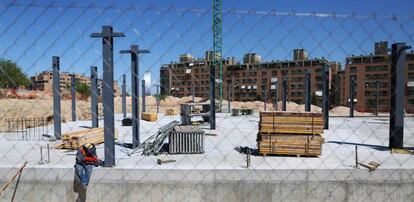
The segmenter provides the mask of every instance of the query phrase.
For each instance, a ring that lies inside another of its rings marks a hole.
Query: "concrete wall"
[[[328,170],[251,170],[247,169],[225,170],[155,170],[111,169],[100,168],[94,170],[92,181],[87,193],[88,201],[220,201],[351,201],[413,201],[414,194],[413,170],[395,170],[387,169],[370,172],[364,169]],[[29,168],[25,170],[18,188],[15,201],[75,201],[76,197],[72,187],[73,179],[73,169],[45,168]],[[0,196],[0,201],[10,201],[15,186],[10,186],[4,194]],[[1,184],[5,182],[6,175],[11,176],[13,172],[5,168],[0,170]]]

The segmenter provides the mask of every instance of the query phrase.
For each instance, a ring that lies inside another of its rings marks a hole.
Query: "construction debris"
[[[370,172],[375,170],[378,166],[376,166],[369,164],[368,165],[363,163],[358,162],[358,164],[364,167],[369,169]]]
[[[197,154],[204,153],[204,134],[205,132],[198,127],[196,126],[175,126],[173,130],[170,132],[169,137],[169,154]]]
[[[321,113],[309,112],[283,112],[280,111],[276,112],[260,112],[259,132],[257,138],[259,154],[264,155],[282,155],[305,156],[317,156],[321,155],[322,147],[324,140],[321,135],[323,131],[323,116]]]
[[[15,174],[11,179],[7,182],[6,183],[2,188],[0,191],[0,197],[3,193],[10,185],[16,178],[18,175],[20,179],[20,176],[23,170],[26,166],[28,162],[26,160],[25,162]],[[17,185],[16,183],[16,187],[17,189]]]
[[[177,121],[173,121],[160,128],[159,129],[157,133],[151,136],[147,139],[141,144],[132,151],[132,152],[128,153],[128,156],[130,156],[138,151],[142,151],[142,155],[148,156],[151,155],[158,155],[161,151],[162,148],[165,143],[165,140],[173,129],[173,128],[179,124],[179,122]]]
[[[176,160],[165,160],[157,159],[157,164],[160,165],[169,163],[176,162]]]
[[[401,149],[393,148],[392,150],[391,148],[391,153],[404,154],[409,154],[414,155],[414,151],[413,151],[406,149]]]
[[[142,112],[141,115],[141,119],[144,120],[151,122],[155,122],[157,119],[157,115],[156,113],[146,112]]]
[[[94,129],[90,129],[79,131],[62,134],[62,143],[55,146],[56,149],[66,149],[75,150],[79,149],[82,145],[88,143],[99,144],[104,142],[104,128],[92,128]],[[116,128],[115,131],[114,138],[117,139],[118,137],[118,132]]]

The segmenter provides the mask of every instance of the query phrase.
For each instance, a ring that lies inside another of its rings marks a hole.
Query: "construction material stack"
[[[294,112],[277,111],[273,112],[260,112],[259,132],[257,138],[259,154],[264,155],[282,155],[305,156],[312,156],[316,157],[321,155],[322,147],[324,140],[322,137],[324,121],[323,120],[323,113],[307,112]]]
[[[169,154],[199,154],[204,153],[204,131],[199,128],[200,127],[194,126],[175,126],[174,128],[169,135]]]
[[[87,143],[99,144],[104,142],[104,128],[92,128],[94,129],[90,129],[73,132],[66,133],[62,135],[62,143],[55,146],[55,148],[60,149],[67,149],[74,150],[78,149],[83,145]],[[118,132],[115,128],[115,132],[114,137],[116,140],[118,137]]]
[[[142,112],[141,115],[141,119],[147,121],[151,122],[155,122],[157,119],[157,115],[156,113],[148,112]]]

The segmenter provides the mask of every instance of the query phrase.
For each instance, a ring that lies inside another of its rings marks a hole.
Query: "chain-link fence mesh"
[[[224,8],[222,17],[223,59],[223,79],[215,78],[217,90],[222,84],[222,96],[217,92],[216,130],[210,130],[209,117],[210,67],[216,55],[209,51],[213,50],[212,7],[194,8],[130,5],[66,2],[6,2],[0,3],[0,97],[0,182],[6,185],[0,192],[0,201],[75,201],[77,196],[73,190],[74,169],[76,150],[62,149],[63,137],[55,141],[53,89],[52,56],[60,57],[61,134],[92,130],[91,89],[91,66],[97,66],[98,106],[99,128],[107,127],[103,120],[102,87],[106,84],[103,66],[107,61],[102,54],[102,39],[91,38],[91,33],[101,33],[104,25],[112,26],[114,32],[121,32],[126,36],[113,39],[114,86],[115,162],[115,166],[94,168],[86,195],[90,201],[349,201],[411,201],[414,196],[414,163],[412,155],[414,144],[414,52],[406,50],[405,60],[392,55],[391,44],[403,42],[409,45],[414,44],[414,17],[375,14],[369,15],[246,10]],[[149,92],[146,98],[146,110],[151,115],[159,110],[155,121],[140,120],[139,136],[143,146],[133,149],[133,129],[122,113],[122,77],[126,74],[126,118],[132,117],[131,54],[119,54],[119,50],[128,50],[135,44],[151,53],[138,55],[139,78],[135,83],[140,92],[138,102],[142,111],[142,93],[141,82],[144,78]],[[259,115],[264,111],[276,110],[290,112],[284,119],[272,114],[270,123],[275,131],[275,122],[289,132],[264,134],[265,115]],[[320,134],[313,131],[323,128],[323,98],[326,93],[329,112],[329,127]],[[390,128],[395,129],[396,147],[402,145],[398,134],[404,133],[403,149],[390,150]],[[76,78],[75,122],[72,117],[71,75]],[[106,152],[103,142],[92,137],[89,142],[96,141],[97,156],[103,160]],[[195,128],[170,128],[172,121],[195,125]],[[305,111],[306,102],[317,117],[309,123]],[[326,69],[327,88],[324,93],[324,74]],[[311,150],[319,150],[321,155],[309,155]],[[268,148],[263,146],[265,139],[270,138]],[[295,134],[301,130],[313,132],[306,134]],[[20,177],[18,170],[27,161]],[[282,149],[284,154],[272,155]],[[105,133],[94,131],[92,135]],[[304,77],[309,72],[309,80]]]

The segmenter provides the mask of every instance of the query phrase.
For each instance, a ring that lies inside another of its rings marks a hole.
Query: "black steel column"
[[[53,109],[54,129],[54,135],[56,139],[61,139],[61,105],[60,84],[60,64],[59,57],[55,56],[52,57],[53,78]]]
[[[278,81],[276,80],[274,84],[275,86],[275,97],[274,110],[277,111],[278,109]]]
[[[92,128],[97,128],[98,126],[98,82],[97,67],[95,66],[91,66],[91,108]]]
[[[145,100],[146,102],[145,93],[145,80],[142,80],[142,112],[146,112],[146,105]]]
[[[392,45],[391,60],[391,80],[390,103],[390,122],[389,137],[390,135],[389,144],[389,148],[403,148],[404,124],[404,70],[406,58],[405,50],[411,48],[404,43],[396,43]]]
[[[231,113],[231,83],[228,83],[228,113]]]
[[[71,108],[72,121],[74,121],[72,122],[76,121],[76,88],[75,90],[76,84],[75,75],[71,75],[71,102],[72,100],[71,105],[72,103]]]
[[[307,70],[305,74],[305,111],[307,112],[311,111],[311,74],[309,70]]]
[[[103,79],[102,83],[103,87],[103,99],[104,121],[104,136],[105,156],[104,167],[110,167],[115,165],[115,145],[114,136],[115,132],[114,121],[114,78],[113,47],[113,37],[124,37],[124,34],[119,32],[113,32],[113,28],[110,26],[102,26],[102,33],[95,33],[91,34],[91,38],[102,38],[103,58]]]
[[[267,107],[267,103],[266,105],[267,99],[267,95],[266,90],[267,92],[266,84],[268,83],[265,83],[264,90],[264,111],[266,111]]]
[[[350,114],[349,112],[351,118],[355,117],[354,116],[354,96],[355,94],[354,89],[355,85],[354,82],[355,78],[354,76],[350,76],[349,95],[350,112]]]
[[[375,116],[378,116],[379,110],[379,83],[377,80],[375,83],[376,93],[375,99],[376,98]]]
[[[156,99],[157,103],[157,115],[159,113],[160,99],[159,89],[160,85],[156,85],[157,101]],[[194,99],[193,100],[194,102]]]
[[[216,127],[216,120],[215,107],[216,109],[215,102],[216,97],[215,92],[215,79],[216,73],[215,69],[216,67],[213,61],[210,68],[210,118],[209,116],[210,124],[210,129],[214,130]]]
[[[125,120],[126,116],[126,112],[127,114],[126,109],[126,76],[127,75],[123,74],[122,92],[122,109],[123,117]]]
[[[286,111],[286,95],[287,97],[286,93],[287,94],[286,90],[287,92],[287,81],[286,77],[284,77],[282,83],[282,111]]]
[[[323,105],[324,123],[324,129],[329,129],[329,65],[324,65],[322,73],[323,85]]]
[[[121,50],[120,53],[123,54],[127,54],[125,53],[131,54],[131,85],[132,93],[131,91],[132,113],[132,136],[133,142],[132,147],[135,148],[140,145],[140,132],[139,103],[139,54],[144,53],[150,53],[150,51],[148,50],[139,50],[139,46],[137,45],[131,45],[130,50]]]

